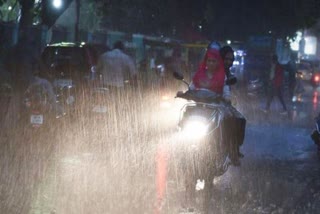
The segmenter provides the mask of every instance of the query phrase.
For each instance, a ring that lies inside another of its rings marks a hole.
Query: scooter
[[[108,98],[110,93],[108,87],[104,87],[100,86],[102,87],[96,87],[92,88],[91,93],[90,91],[90,96],[89,111],[94,114],[98,115],[101,114],[103,115],[109,112],[110,110],[110,105],[108,105]],[[110,103],[110,100],[109,101]]]
[[[320,114],[315,118],[316,124],[315,123],[316,128],[313,131],[311,135],[311,138],[317,147],[317,154],[320,160]]]
[[[77,106],[76,107],[77,102],[76,95],[76,88],[74,84],[73,84],[71,80],[55,79],[53,82],[54,89],[56,97],[57,103],[64,109],[64,113],[70,116],[72,116],[73,115],[75,111]]]
[[[184,99],[188,102],[181,108],[178,126],[179,141],[176,144],[178,148],[177,151],[178,154],[174,155],[180,165],[185,182],[187,198],[191,198],[195,197],[195,186],[198,179],[204,180],[204,195],[202,208],[207,214],[208,210],[209,202],[211,198],[214,177],[220,176],[226,172],[230,164],[227,147],[224,141],[224,138],[221,123],[227,105],[230,105],[219,95],[207,89],[192,89],[180,73],[174,72],[174,77],[188,85],[188,90],[184,92],[179,91],[176,96],[178,98]]]
[[[246,90],[247,88],[247,96],[252,98],[256,98],[260,96],[263,90],[263,83],[258,77],[257,79],[251,80],[249,80],[248,84]]]
[[[62,106],[55,100],[50,100],[48,92],[41,84],[31,84],[27,89],[24,95],[25,116],[27,124],[33,128],[47,127],[51,125],[54,120],[64,116],[64,112],[62,110]],[[57,109],[61,109],[60,113]]]
[[[302,81],[303,81],[303,73],[299,71],[297,72],[296,73],[296,82],[293,93],[292,102],[299,103],[297,102],[302,102],[303,100],[303,95],[305,91]]]

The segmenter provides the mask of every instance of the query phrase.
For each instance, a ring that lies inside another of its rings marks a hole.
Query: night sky
[[[259,1],[253,0],[230,1],[200,0],[198,1],[186,0],[185,5],[181,4],[181,8],[179,12],[182,17],[186,17],[187,22],[194,23],[197,19],[197,23],[201,23],[203,26],[202,30],[205,35],[212,37],[221,38],[240,39],[247,38],[248,35],[257,34],[268,34],[270,31],[278,36],[283,37],[288,35],[290,36],[300,28],[311,26],[320,15],[320,0],[263,0]]]
[[[248,36],[260,34],[264,35],[271,33],[277,37],[282,37],[293,36],[296,31],[302,28],[311,27],[320,16],[320,0],[231,0],[227,1],[215,0],[130,0],[103,0],[99,1],[93,0],[85,0],[88,2],[99,2],[97,11],[92,11],[92,13],[102,12],[104,17],[100,24],[102,28],[108,30],[114,30],[132,33],[140,33],[157,36],[161,35],[165,35],[170,37],[174,36],[182,38],[191,29],[196,33],[201,34],[209,39],[218,39],[245,40]],[[54,11],[45,8],[44,20],[50,24],[53,24]],[[85,1],[81,1],[82,6]]]

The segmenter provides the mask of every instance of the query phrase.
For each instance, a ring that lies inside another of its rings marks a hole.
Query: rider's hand
[[[176,95],[176,97],[179,97],[183,95],[185,93],[182,91],[178,91]]]
[[[237,78],[233,75],[232,74],[227,78],[226,83],[228,85],[233,85],[237,83]]]
[[[223,100],[226,104],[231,105],[232,104],[231,100],[227,98],[223,98]]]

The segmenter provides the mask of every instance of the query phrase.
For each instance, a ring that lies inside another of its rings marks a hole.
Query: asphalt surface
[[[89,120],[79,116],[74,119],[66,119],[44,132],[32,132],[13,120],[15,114],[15,105],[11,105],[5,117],[1,134],[1,186],[0,209],[1,213],[51,213],[154,213],[157,190],[156,187],[155,158],[159,144],[170,142],[170,137],[176,125],[176,118],[179,108],[170,108],[156,112],[158,102],[144,104],[137,102],[126,106],[140,113],[132,114],[125,114],[120,118],[112,117]],[[306,91],[301,102],[292,104],[287,98],[289,113],[286,117],[279,114],[281,107],[276,99],[272,103],[271,112],[267,115],[261,111],[265,103],[264,96],[257,99],[238,97],[237,107],[248,119],[245,142],[241,149],[245,156],[242,160],[240,167],[230,167],[227,173],[216,179],[211,209],[211,213],[318,213],[320,206],[319,161],[316,155],[316,148],[309,136],[314,126],[313,118],[318,112],[318,101],[314,101],[314,89],[306,85]],[[168,176],[166,194],[161,213],[179,213],[183,189],[174,178]]]

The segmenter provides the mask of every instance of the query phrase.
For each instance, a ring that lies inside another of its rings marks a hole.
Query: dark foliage
[[[265,34],[271,32],[279,37],[293,36],[298,29],[310,27],[315,24],[320,15],[320,4],[319,0],[264,0],[260,1],[252,0],[233,1],[201,0],[196,1],[190,0],[179,1],[159,0],[150,1],[148,0],[137,0],[133,1],[123,0],[105,0],[105,8],[102,8],[106,16],[105,27],[119,30],[152,34],[163,34],[173,36],[182,36],[186,28],[191,28],[206,35],[211,38],[222,39],[228,38],[233,39],[244,39],[253,34]],[[198,26],[202,26],[201,30]]]

